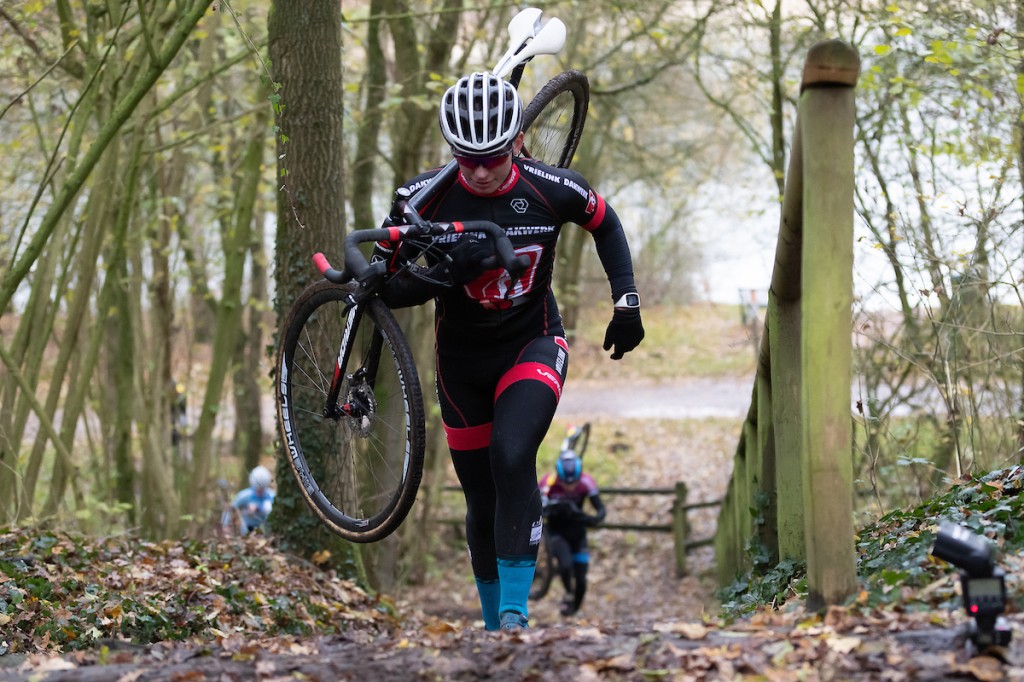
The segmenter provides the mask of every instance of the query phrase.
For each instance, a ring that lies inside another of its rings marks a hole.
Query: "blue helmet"
[[[574,450],[564,450],[560,454],[556,464],[556,472],[559,479],[565,483],[575,483],[581,478],[582,472],[582,461],[577,455]]]

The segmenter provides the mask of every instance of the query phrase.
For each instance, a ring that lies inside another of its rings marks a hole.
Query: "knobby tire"
[[[324,280],[309,286],[296,300],[286,320],[277,363],[277,401],[279,426],[291,469],[310,508],[331,531],[348,540],[362,543],[379,541],[398,529],[413,505],[422,476],[425,444],[424,406],[413,354],[391,310],[378,298],[361,305],[354,332],[345,314],[346,300],[351,288]],[[343,380],[337,400],[328,405],[328,392],[336,371]],[[374,382],[360,380],[360,368],[369,368],[376,376]],[[345,366],[336,367],[341,357]]]
[[[534,97],[526,108],[524,115],[524,126],[525,140],[523,153],[527,156],[552,166],[568,168],[578,147],[583,131],[589,105],[589,85],[587,77],[580,71],[568,70],[552,78]]]

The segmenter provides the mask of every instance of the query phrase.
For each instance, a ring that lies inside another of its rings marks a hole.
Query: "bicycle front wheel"
[[[525,140],[523,153],[527,156],[552,166],[568,168],[576,151],[583,131],[589,104],[589,83],[585,74],[574,69],[559,74],[549,81],[530,102],[524,113],[524,124]]]
[[[377,298],[349,310],[346,299],[351,287],[320,281],[307,288],[295,302],[286,321],[278,357],[277,398],[279,429],[288,450],[289,464],[310,507],[331,531],[353,542],[373,542],[382,539],[398,528],[412,507],[422,474],[425,440],[423,401],[412,353],[390,309]]]

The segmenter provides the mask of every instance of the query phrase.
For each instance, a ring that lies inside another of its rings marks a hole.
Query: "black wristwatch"
[[[639,294],[635,292],[630,292],[625,294],[613,304],[615,308],[631,309],[639,309],[641,304]]]

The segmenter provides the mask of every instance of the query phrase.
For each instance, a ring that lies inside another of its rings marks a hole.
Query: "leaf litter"
[[[863,530],[857,542],[861,568],[880,559],[852,603],[811,614],[798,598],[759,608],[741,619],[716,615],[709,557],[694,557],[691,576],[679,581],[672,578],[670,541],[603,531],[594,534],[595,572],[585,609],[574,619],[557,616],[557,592],[531,607],[536,627],[512,637],[483,632],[465,579],[465,555],[457,556],[423,587],[438,596],[433,604],[414,589],[394,597],[375,596],[315,565],[278,552],[267,537],[236,542],[148,542],[130,537],[89,539],[37,530],[0,528],[0,682],[11,680],[376,680],[769,680],[1024,680],[1020,646],[1022,618],[1012,600],[1007,615],[1016,637],[1001,657],[975,654],[966,643],[967,618],[958,601],[958,583],[947,567],[920,555],[935,517],[907,509]],[[957,510],[983,533],[997,523],[1003,538],[1017,538],[1019,471],[1008,471],[987,480],[963,480],[953,487],[943,513]],[[1024,566],[1018,547],[1004,543],[1001,562],[1014,595]],[[884,593],[876,576],[894,571],[897,583]],[[968,513],[970,503],[989,511]],[[662,586],[646,595],[648,585]]]

